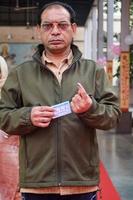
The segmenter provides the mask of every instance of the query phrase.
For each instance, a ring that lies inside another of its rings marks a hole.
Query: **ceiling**
[[[36,25],[36,20],[38,11],[43,5],[47,3],[52,2],[52,0],[46,1],[48,0],[36,0],[38,1],[32,0],[0,0],[0,26],[24,26],[28,25],[32,26]],[[77,16],[77,24],[80,26],[84,26],[85,22],[93,4],[94,0],[71,0],[63,1],[63,0],[60,2],[66,2],[72,6],[76,12]]]

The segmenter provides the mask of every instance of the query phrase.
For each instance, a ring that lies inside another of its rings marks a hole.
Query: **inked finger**
[[[88,96],[87,92],[86,91],[82,85],[80,84],[82,83],[77,83],[78,89],[78,93],[81,97],[86,99]]]

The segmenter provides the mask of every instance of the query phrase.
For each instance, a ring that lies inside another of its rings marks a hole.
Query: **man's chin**
[[[56,53],[63,52],[65,49],[65,47],[57,45],[55,45],[51,47],[50,50],[52,52]]]
[[[51,44],[50,47],[52,49],[59,49],[64,47],[65,46],[60,43],[54,43],[56,44]]]

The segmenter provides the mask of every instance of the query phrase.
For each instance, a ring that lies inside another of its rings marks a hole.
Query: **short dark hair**
[[[70,15],[70,22],[72,23],[76,22],[76,13],[73,8],[69,5],[65,3],[57,1],[49,3],[48,3],[44,5],[41,9],[38,14],[38,18],[37,23],[39,26],[41,23],[41,15],[43,12],[45,10],[49,7],[54,7],[52,6],[57,5],[61,6],[67,10]]]

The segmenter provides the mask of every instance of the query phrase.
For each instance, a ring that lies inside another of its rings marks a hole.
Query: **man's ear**
[[[70,26],[72,26],[73,33],[76,34],[77,29],[77,25],[78,24],[74,23]]]

